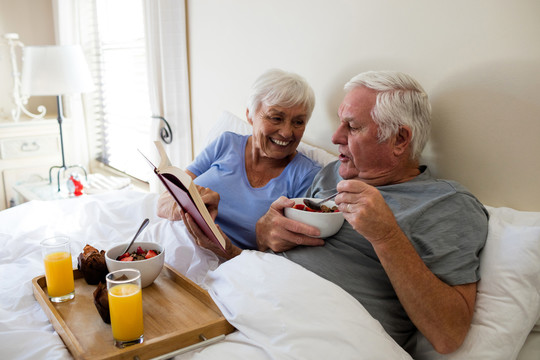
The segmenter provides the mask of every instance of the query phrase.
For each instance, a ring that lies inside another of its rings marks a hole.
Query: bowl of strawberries
[[[161,272],[164,264],[164,249],[160,244],[153,242],[147,242],[141,241],[133,243],[126,253],[124,251],[129,243],[123,243],[115,246],[106,251],[105,256],[106,264],[109,272],[130,268],[139,270],[141,274],[141,288],[151,285]]]
[[[321,206],[322,210],[314,210],[304,205],[304,198],[294,198],[295,204],[293,207],[284,209],[284,215],[288,218],[316,227],[320,230],[320,234],[319,238],[326,238],[333,235],[339,231],[344,221],[344,215],[338,210],[334,201],[330,200],[327,201]],[[309,198],[311,200],[316,201],[321,199]]]

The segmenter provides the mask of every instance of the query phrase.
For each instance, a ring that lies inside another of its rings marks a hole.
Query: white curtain
[[[187,55],[186,10],[184,1],[172,0],[143,0],[145,8],[146,26],[149,69],[149,80],[153,115],[165,118],[172,128],[172,143],[164,144],[172,164],[179,167],[184,168],[192,161],[192,135],[190,115],[189,89]],[[154,135],[159,139],[160,128],[165,125],[160,119],[154,119]],[[151,191],[158,191],[157,181],[150,181]]]

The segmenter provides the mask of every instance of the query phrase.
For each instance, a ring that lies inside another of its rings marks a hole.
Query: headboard
[[[449,78],[443,78],[426,90],[429,94],[433,108],[431,137],[429,147],[425,152],[430,166],[436,177],[453,179],[463,184],[485,204],[498,207],[504,206],[525,211],[540,211],[540,189],[537,185],[540,178],[540,162],[537,158],[540,154],[540,103],[536,84],[540,84],[540,74],[534,70],[538,65],[516,63],[512,65],[494,63],[489,66],[475,67]]]

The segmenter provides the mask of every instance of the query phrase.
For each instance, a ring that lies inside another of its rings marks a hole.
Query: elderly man
[[[409,351],[413,350],[416,330],[420,331],[440,353],[453,352],[461,345],[469,329],[474,308],[479,270],[479,254],[486,240],[488,215],[481,203],[462,186],[452,181],[434,179],[426,167],[419,164],[420,154],[429,136],[431,111],[427,96],[421,86],[409,76],[396,72],[367,72],[354,77],[344,86],[347,92],[337,112],[341,123],[331,139],[339,148],[339,160],[323,168],[316,177],[307,193],[308,197],[325,197],[337,189],[340,193],[335,200],[347,220],[337,234],[325,240],[312,238],[319,234],[317,229],[283,217],[283,208],[293,206],[293,201],[282,197],[274,202],[269,210],[257,223],[257,241],[260,250],[270,250],[282,255],[340,286],[356,298],[399,344]],[[226,257],[233,257],[239,253],[238,249],[228,245]],[[200,240],[202,234],[191,226],[189,217],[186,221]]]

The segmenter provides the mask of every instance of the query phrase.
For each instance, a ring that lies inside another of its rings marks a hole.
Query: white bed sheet
[[[332,355],[342,358],[354,358],[363,353],[373,359],[411,359],[386,333],[378,322],[373,319],[356,300],[337,286],[278,256],[249,251],[219,267],[218,259],[211,253],[194,245],[181,222],[171,222],[157,218],[155,214],[157,195],[122,189],[116,192],[48,202],[34,201],[0,212],[0,315],[0,339],[2,359],[65,359],[71,356],[32,294],[31,279],[44,273],[39,246],[40,240],[55,235],[68,235],[72,240],[73,266],[76,267],[76,256],[87,243],[101,249],[106,249],[114,244],[128,241],[146,216],[151,222],[140,238],[146,241],[157,241],[165,247],[167,262],[207,289],[228,319],[238,330],[210,347],[178,356],[178,359],[284,359],[291,358],[327,359]]]
[[[73,266],[76,267],[76,257],[87,242],[100,249],[107,248],[113,243],[122,242],[132,236],[144,218],[149,217],[156,228],[155,208],[156,196],[133,191],[123,190],[117,192],[99,195],[85,196],[80,198],[45,202],[41,201],[34,201],[0,212],[0,292],[0,335],[1,357],[7,359],[70,359],[69,353],[34,297],[31,282],[33,278],[44,273],[39,243],[42,239],[59,234],[67,235],[72,239]]]
[[[386,335],[378,323],[348,294],[333,284],[278,256],[250,251],[220,266],[215,254],[194,245],[181,222],[171,222],[157,218],[155,214],[157,195],[128,190],[47,202],[34,201],[0,212],[0,357],[8,359],[70,359],[69,353],[33,296],[31,279],[44,273],[38,242],[47,237],[62,234],[72,238],[73,266],[77,255],[87,243],[103,250],[130,239],[144,218],[149,217],[150,224],[140,238],[161,243],[166,249],[165,260],[179,271],[207,289],[226,317],[238,330],[210,347],[178,356],[178,360],[197,359],[326,359],[331,358],[404,359],[411,358]],[[520,212],[505,208],[489,208],[491,215],[488,245],[483,253],[482,282],[479,287],[478,304],[470,333],[461,349],[449,356],[436,356],[431,351],[418,352],[415,359],[515,359],[524,341],[527,348],[518,359],[538,359],[540,354],[538,331],[526,338],[534,324],[540,329],[540,214]]]

